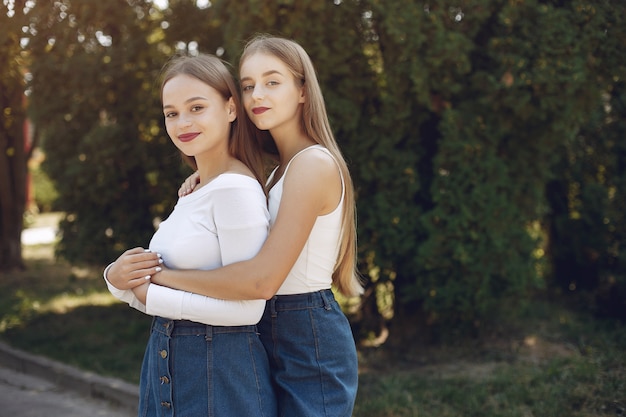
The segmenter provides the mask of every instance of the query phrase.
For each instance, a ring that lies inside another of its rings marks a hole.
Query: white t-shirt
[[[191,194],[180,198],[171,215],[160,224],[150,243],[150,250],[161,254],[165,266],[172,269],[195,269],[208,270],[251,258],[257,254],[267,237],[269,217],[264,193],[256,180],[245,175],[224,173]],[[256,324],[261,318],[265,305],[265,300],[247,300],[237,301],[216,299],[152,284],[148,289],[146,305],[141,304],[131,290],[119,290],[106,281],[109,289],[113,295],[135,308],[148,314],[177,320],[184,319],[212,325],[229,326]]]

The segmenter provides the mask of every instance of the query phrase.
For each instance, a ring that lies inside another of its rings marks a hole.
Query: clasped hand
[[[126,251],[111,265],[106,274],[107,280],[115,287],[121,290],[125,290],[132,289],[148,282],[153,275],[161,271],[163,261],[159,254],[150,251],[140,247],[137,247]]]

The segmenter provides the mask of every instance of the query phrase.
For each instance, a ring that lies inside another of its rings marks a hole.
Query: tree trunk
[[[0,72],[0,108],[3,114],[0,120],[0,270],[23,269],[24,265],[22,257],[21,236],[26,198],[27,161],[32,147],[26,117],[25,73],[27,67],[20,43],[22,28],[27,22],[23,9],[15,6],[14,14],[0,12],[0,23],[3,29],[0,39]]]
[[[24,265],[22,257],[21,236],[23,225],[23,215],[25,207],[26,191],[26,175],[27,171],[26,160],[25,139],[23,134],[16,138],[10,137],[5,130],[0,135],[0,270],[24,269]]]

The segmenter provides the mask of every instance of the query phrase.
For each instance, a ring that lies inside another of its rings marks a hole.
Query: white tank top
[[[308,239],[296,262],[278,291],[276,295],[302,294],[330,288],[332,284],[332,276],[338,255],[341,230],[341,225],[344,202],[345,188],[342,176],[342,193],[340,201],[336,208],[330,213],[317,217]],[[314,145],[304,149],[296,154],[288,163],[282,176],[269,192],[268,205],[270,216],[270,223],[272,227],[276,219],[282,196],[284,179],[287,175],[291,161],[304,151],[318,150],[326,153],[332,157],[329,151],[321,145]],[[268,183],[271,182],[276,170],[269,176]]]

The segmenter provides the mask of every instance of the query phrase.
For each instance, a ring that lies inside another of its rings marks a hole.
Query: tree
[[[548,0],[459,2],[457,6],[401,0],[286,1],[252,0],[241,2],[214,0],[202,9],[192,0],[170,0],[166,11],[140,0],[38,2],[28,15],[30,112],[48,156],[45,168],[56,182],[65,217],[60,253],[72,261],[106,262],[131,245],[146,245],[155,220],[171,209],[177,187],[186,175],[161,126],[156,80],[160,66],[174,53],[214,52],[233,64],[234,73],[245,41],[254,33],[265,32],[293,38],[304,46],[313,59],[324,93],[331,123],[353,174],[358,197],[359,265],[368,282],[361,314],[380,323],[419,318],[434,329],[475,331],[492,318],[551,284],[562,285],[558,262],[591,246],[603,262],[592,262],[597,279],[591,283],[611,294],[624,287],[624,219],[621,208],[624,172],[623,137],[624,58],[623,3],[606,0],[561,2]],[[574,213],[583,213],[587,223],[571,221]],[[573,239],[557,233],[581,230]]]
[[[47,156],[44,167],[54,181],[61,197],[58,204],[65,216],[60,225],[63,237],[57,249],[60,255],[73,262],[104,263],[113,259],[124,249],[138,245],[146,246],[154,230],[153,219],[170,210],[176,196],[173,184],[179,184],[183,178],[178,155],[161,128],[157,81],[159,70],[169,53],[158,48],[162,33],[154,15],[160,12],[150,4],[142,1],[38,2],[30,16],[29,49],[32,55],[31,115],[42,136],[42,144]]]
[[[626,314],[626,267],[624,251],[626,240],[626,219],[623,208],[626,202],[623,191],[626,184],[626,149],[623,138],[626,131],[626,59],[621,52],[626,38],[624,15],[618,11],[620,7],[612,2],[601,2],[588,7],[595,12],[589,16],[590,23],[595,26],[589,58],[595,65],[594,77],[589,80],[589,87],[597,92],[587,121],[570,141],[563,143],[559,153],[561,157],[553,167],[554,175],[548,186],[549,212],[546,217],[546,226],[549,233],[549,252],[553,273],[549,280],[552,289],[576,299],[581,307],[598,314],[624,318]]]
[[[449,330],[455,326],[479,326],[500,310],[527,299],[533,290],[544,285],[544,244],[537,229],[548,209],[544,187],[554,177],[559,148],[571,142],[589,119],[590,110],[597,106],[604,88],[595,82],[604,62],[593,57],[606,39],[605,26],[622,6],[607,1],[594,5],[581,1],[567,3],[546,1],[505,2],[487,0],[453,7],[436,3],[423,4],[410,1],[387,3],[370,1],[372,28],[381,57],[380,94],[382,105],[374,124],[381,138],[376,156],[375,198],[366,202],[370,207],[366,221],[372,237],[378,236],[372,262],[397,291],[398,312],[423,316],[426,323],[439,324]]]
[[[0,34],[0,61],[4,63],[0,68],[0,108],[3,112],[0,128],[0,270],[22,269],[24,267],[21,249],[21,236],[26,198],[27,161],[29,156],[25,127],[26,120],[25,107],[24,57],[20,43],[23,12],[8,6],[0,9],[0,26],[4,27]]]

